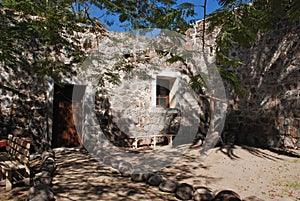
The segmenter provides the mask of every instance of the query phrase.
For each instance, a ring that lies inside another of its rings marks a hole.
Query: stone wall
[[[295,148],[300,146],[300,80],[300,45],[299,41],[300,37],[300,29],[299,22],[293,24],[285,22],[278,23],[277,30],[267,33],[259,35],[258,39],[251,48],[238,48],[231,53],[232,57],[242,61],[245,65],[234,69],[238,77],[241,84],[248,90],[248,94],[243,97],[236,97],[231,100],[231,108],[227,120],[226,132],[231,133],[235,133],[235,137],[238,143],[244,143],[256,146],[269,146]]]
[[[300,85],[299,81],[300,75],[300,47],[299,38],[300,28],[298,24],[280,23],[276,31],[260,35],[256,43],[250,48],[237,48],[233,50],[231,56],[244,62],[244,65],[232,70],[236,72],[241,84],[250,92],[245,97],[238,97],[228,86],[229,103],[230,107],[224,132],[227,141],[234,141],[238,143],[259,146],[281,146],[293,148],[300,147]],[[38,147],[42,146],[42,141],[50,141],[52,128],[51,121],[52,117],[51,110],[51,104],[53,100],[53,83],[49,80],[37,76],[23,69],[17,67],[13,69],[5,66],[0,66],[1,70],[0,105],[0,137],[5,138],[8,133],[37,138]],[[115,138],[125,139],[118,133],[122,129],[122,125],[133,126],[140,134],[147,133],[152,125],[164,118],[167,123],[166,112],[161,113],[156,110],[149,113],[139,113],[151,106],[152,80],[138,80],[127,87],[130,89],[126,91],[125,85],[114,94],[116,88],[108,84],[95,97],[98,121],[107,126],[102,127]],[[189,66],[179,61],[172,64],[165,62],[171,55],[162,56],[158,54],[147,53],[143,56],[158,63],[158,67],[163,63],[163,68],[173,72],[180,72],[185,83],[189,83],[189,77],[186,72],[189,71]],[[207,106],[204,102],[199,104],[200,124],[200,132],[205,133],[204,125],[208,122]],[[211,61],[214,57],[214,33],[206,36],[206,47],[204,52],[208,54]],[[187,32],[192,40],[201,43],[201,22],[198,22],[195,27]],[[125,124],[120,123],[112,117],[121,113],[127,115]],[[158,132],[169,126],[160,123],[161,127],[156,127]],[[142,70],[148,65],[141,61],[138,65]],[[122,105],[113,105],[118,102],[118,98],[122,100]],[[176,125],[180,121],[175,119],[172,124]],[[101,41],[102,46],[108,38]],[[121,129],[114,130],[121,124]],[[153,68],[150,77],[154,71]]]
[[[162,134],[176,134],[181,126],[182,113],[187,113],[183,102],[188,100],[192,103],[194,97],[188,89],[189,76],[180,73],[180,69],[185,68],[182,62],[169,63],[165,62],[170,56],[169,54],[164,57],[160,56],[156,53],[144,53],[152,55],[147,64],[150,66],[159,58],[162,64],[154,70],[149,66],[146,71],[143,63],[136,62],[137,72],[141,70],[147,75],[142,78],[133,73],[133,75],[130,79],[126,78],[127,73],[120,72],[120,81],[119,85],[106,82],[104,86],[98,88],[95,98],[96,108],[96,114],[102,130],[110,140],[119,146],[129,146],[135,136],[148,136]],[[176,103],[173,108],[161,108],[156,106],[155,88],[157,83],[155,81],[155,75],[160,75],[165,75],[177,74],[177,79],[178,89],[174,99],[180,99],[180,103]],[[202,126],[206,124],[208,120],[208,113],[203,112],[208,108],[207,104],[201,100],[197,100],[195,104],[199,107],[194,109],[198,114],[194,116],[201,116],[198,123],[201,128],[198,132],[205,132]],[[187,114],[192,116],[192,113]]]
[[[0,135],[0,139],[6,139],[9,133],[16,136],[20,136],[33,138],[34,146],[35,151],[42,152],[48,149],[49,143],[51,144],[52,135],[53,109],[54,83],[52,79],[46,76],[42,76],[35,73],[33,71],[30,67],[14,65],[15,66],[9,66],[4,63],[0,63]],[[69,66],[71,58],[63,53],[57,54],[56,55],[53,47],[49,47],[45,48],[36,43],[31,44],[30,40],[28,46],[32,48],[26,56],[30,64],[32,61],[33,55],[46,55],[43,49],[46,49],[53,52],[53,61],[64,63]],[[84,50],[84,44],[92,40],[96,41],[105,33],[100,33],[97,35],[88,31],[85,33],[77,33],[76,37],[82,45],[82,49]],[[76,83],[76,66],[73,65],[73,71],[69,71],[65,73],[60,73],[62,83],[71,84]],[[14,55],[17,57],[21,55]]]
[[[50,98],[49,95],[49,86],[46,80],[35,75],[24,69],[16,68],[12,69],[12,68],[0,66],[1,75],[0,80],[1,85],[0,90],[0,119],[0,138],[6,138],[11,133],[16,136],[30,137],[34,137],[35,147],[36,151],[43,146],[44,143],[47,138],[48,128],[47,124],[48,120],[48,102]]]
[[[90,115],[85,116],[85,122],[83,128],[83,134],[99,135],[99,130],[103,131],[106,136],[117,146],[130,146],[134,136],[146,136],[162,133],[176,133],[180,128],[182,121],[182,114],[197,116],[200,129],[198,129],[203,135],[205,131],[204,125],[208,122],[207,102],[199,99],[195,98],[188,85],[192,71],[195,72],[195,65],[179,60],[170,63],[168,59],[172,58],[172,52],[168,52],[170,49],[155,49],[156,46],[148,42],[146,37],[134,37],[126,33],[110,33],[110,37],[104,39],[90,54],[90,59],[86,60],[85,66],[90,67],[85,69],[86,71],[80,72],[78,76],[92,75],[85,80],[96,80],[95,83],[99,83],[99,77],[96,75],[103,75],[103,68],[118,73],[120,80],[116,83],[101,80],[100,86],[94,86],[95,94],[87,95],[84,106],[84,111],[92,111],[95,109],[96,119]],[[160,108],[156,107],[156,93],[155,88],[157,83],[155,81],[158,76],[171,76],[179,86],[175,96],[181,103],[174,101],[174,107],[169,109]],[[184,106],[184,101],[196,105],[193,112],[188,113],[191,108]],[[127,72],[126,67],[131,68],[131,70]],[[158,42],[160,45],[167,42]],[[187,45],[186,49],[193,48]],[[91,107],[95,102],[95,108]]]
[[[249,48],[236,47],[232,49],[230,56],[243,62],[245,64],[234,69],[229,66],[228,70],[235,72],[241,85],[249,92],[244,96],[238,96],[230,86],[225,83],[227,89],[229,105],[223,136],[226,143],[234,143],[245,144],[253,146],[299,148],[300,146],[300,81],[300,45],[299,40],[300,34],[300,29],[299,22],[292,23],[284,21],[278,23],[277,29],[271,32],[260,34],[256,42]],[[199,21],[194,24],[194,28],[187,31],[187,34],[194,40],[202,44],[202,21]],[[210,34],[205,34],[205,46],[211,50],[208,53],[214,54],[215,46],[214,39],[218,32],[217,30]]]
[[[231,57],[243,62],[245,64],[235,69],[229,67],[228,70],[234,71],[238,78],[240,83],[249,93],[244,96],[238,96],[231,87],[227,85],[229,103],[229,107],[224,132],[224,138],[227,143],[237,143],[255,146],[268,146],[293,148],[300,147],[300,123],[299,119],[300,99],[300,62],[299,58],[300,54],[299,35],[300,28],[298,23],[279,22],[277,30],[259,35],[257,41],[249,48],[235,47],[231,52]],[[195,28],[190,30],[188,34],[200,43],[202,35],[202,22],[200,21],[195,24]],[[208,46],[214,48],[213,37],[206,35],[205,40]],[[217,32],[212,33],[215,37]],[[197,30],[196,35],[193,30]]]
[[[95,98],[97,120],[97,123],[101,126],[96,129],[101,129],[108,139],[117,146],[121,146],[126,147],[131,146],[134,140],[134,137],[143,137],[147,138],[152,135],[165,134],[176,134],[179,130],[181,119],[181,113],[179,109],[171,108],[150,108],[150,94],[144,94],[145,90],[132,90],[126,93],[117,94],[118,98],[114,100],[114,95],[108,96],[110,95],[105,94],[99,90]],[[119,101],[117,105],[115,101]]]

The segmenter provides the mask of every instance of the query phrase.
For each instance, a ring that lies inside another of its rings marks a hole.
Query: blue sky
[[[195,6],[195,11],[197,15],[196,18],[196,20],[202,19],[203,17],[203,8],[204,0],[177,0],[177,3],[180,4],[186,2],[193,3]],[[209,14],[216,10],[217,9],[221,7],[218,5],[217,0],[207,0],[207,14]]]
[[[196,15],[194,19],[189,19],[192,20],[199,20],[203,18],[203,7],[204,0],[177,0],[177,4],[180,4],[186,2],[195,4],[195,9]],[[110,19],[109,20],[114,22],[113,25],[111,25],[105,24],[110,31],[120,31],[120,32],[124,31],[124,28],[121,27],[119,22],[118,21],[118,17],[116,16],[105,16],[106,19]],[[217,3],[217,0],[207,0],[207,14],[209,14],[211,13],[220,7]],[[99,17],[100,15],[100,21],[104,21],[102,16],[104,15],[100,13],[92,10],[92,12],[94,12],[95,13],[91,15],[94,17]]]

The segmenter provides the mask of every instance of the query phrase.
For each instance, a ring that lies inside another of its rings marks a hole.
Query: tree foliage
[[[78,16],[70,11],[68,7],[68,3],[54,3],[54,1],[13,1],[3,0],[1,4],[0,18],[2,26],[0,32],[0,62],[14,69],[18,67],[31,71],[32,70],[41,75],[47,75],[57,80],[60,74],[70,71],[72,64],[80,62],[83,58],[84,54],[79,44],[76,44],[76,38],[69,40],[68,36],[72,36],[73,31],[81,32],[85,28],[78,23],[88,23],[86,19]],[[68,58],[70,58],[70,62],[66,64],[65,62],[59,59],[62,54]]]
[[[282,20],[298,20],[300,16],[300,4],[298,0],[271,0],[273,1],[265,0],[218,0],[218,2],[222,7],[218,10],[210,15],[207,20],[209,23],[209,30],[210,32],[219,28],[220,31],[216,39],[217,47],[216,52],[218,60],[221,75],[224,79],[231,78],[229,81],[237,91],[244,92],[240,86],[236,83],[239,79],[234,78],[231,72],[221,67],[226,67],[230,66],[235,67],[242,65],[243,63],[231,57],[230,52],[233,48],[239,46],[246,47],[250,47],[257,38],[258,34],[272,30],[276,28],[278,22]]]
[[[190,22],[185,19],[195,16],[194,5],[190,3],[184,3],[177,5],[177,2],[174,0],[103,0],[93,1],[93,0],[88,3],[94,5],[101,10],[106,10],[105,14],[110,15],[114,15],[118,16],[119,20],[122,24],[125,29],[153,28],[157,28],[175,30],[180,30],[184,31],[190,26]],[[87,1],[80,2],[83,6]],[[107,23],[113,23],[115,22],[107,20]]]
[[[18,67],[37,73],[41,76],[50,76],[58,83],[62,75],[70,72],[73,65],[82,62],[85,56],[85,53],[80,43],[74,34],[74,32],[78,33],[83,32],[88,28],[95,32],[103,31],[103,24],[96,18],[91,18],[91,12],[95,7],[108,14],[118,15],[120,21],[130,29],[143,28],[166,28],[174,30],[184,30],[188,28],[190,23],[186,19],[194,14],[194,8],[192,4],[184,3],[180,5],[176,5],[176,1],[172,0],[148,0],[146,1],[136,0],[66,0],[62,1],[50,0],[0,0],[0,20],[1,24],[0,35],[0,63],[5,66],[15,69]],[[64,60],[60,59],[62,55],[70,61],[66,63]]]
[[[106,14],[118,16],[119,20],[126,29],[151,28],[164,28],[183,32],[191,25],[187,19],[195,15],[194,5],[190,3],[177,4],[176,0],[66,0],[62,1],[50,0],[0,0],[0,20],[1,24],[0,35],[0,62],[6,66],[14,67],[18,66],[38,73],[42,76],[47,75],[58,81],[62,74],[70,72],[72,65],[83,61],[85,54],[77,38],[71,35],[75,32],[84,32],[87,27],[95,31],[103,31],[103,24],[96,18],[91,18],[91,12],[97,8]],[[222,7],[208,17],[210,31],[217,28],[221,30],[216,38],[218,62],[221,68],[225,66],[238,66],[243,63],[230,58],[230,50],[235,46],[250,46],[256,39],[258,33],[270,30],[282,19],[299,19],[300,13],[300,1],[296,0],[217,0]],[[222,77],[237,87],[236,80],[231,72],[224,69],[220,71]],[[62,54],[70,59],[67,64],[58,58]],[[113,23],[106,19],[108,23]]]
[[[210,29],[208,30],[220,29],[217,39],[217,54],[222,64],[236,66],[242,64],[233,60],[228,56],[229,51],[233,46],[237,45],[246,47],[251,46],[256,39],[259,32],[264,32],[275,29],[278,22],[284,19],[291,20],[299,19],[300,15],[300,4],[298,0],[244,0],[246,1],[238,0],[218,0],[218,3],[223,7],[209,16]]]

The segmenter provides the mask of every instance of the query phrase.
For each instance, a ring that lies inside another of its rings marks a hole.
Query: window
[[[176,98],[176,94],[178,93],[181,77],[181,75],[179,72],[163,71],[159,73],[154,73],[152,76],[151,89],[152,87],[151,94],[151,105],[152,107],[163,108],[174,108],[178,107],[178,103]]]
[[[158,107],[169,108],[169,93],[170,91],[166,88],[162,86],[158,85],[157,84],[156,90],[157,88],[156,95],[156,104]]]
[[[169,108],[171,104],[174,97],[174,93],[172,97],[171,91],[176,80],[177,79],[173,77],[163,76],[157,76],[156,83],[156,106],[158,107]]]

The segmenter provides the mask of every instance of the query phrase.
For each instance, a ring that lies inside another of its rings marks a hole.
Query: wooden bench
[[[24,138],[16,137],[9,135],[8,137],[8,141],[7,146],[6,148],[7,152],[0,152],[0,178],[2,181],[5,177],[6,183],[6,190],[11,190],[14,183],[21,181],[23,181],[27,184],[31,183],[30,182],[30,142]]]
[[[171,134],[158,134],[158,135],[142,136],[137,136],[134,138],[134,142],[132,144],[132,148],[137,149],[139,145],[139,143],[138,145],[139,140],[144,139],[150,139],[150,143],[148,143],[152,146],[151,147],[155,148],[158,141],[158,138],[167,138],[168,142],[168,146],[172,146],[173,142],[173,138],[177,135]]]

